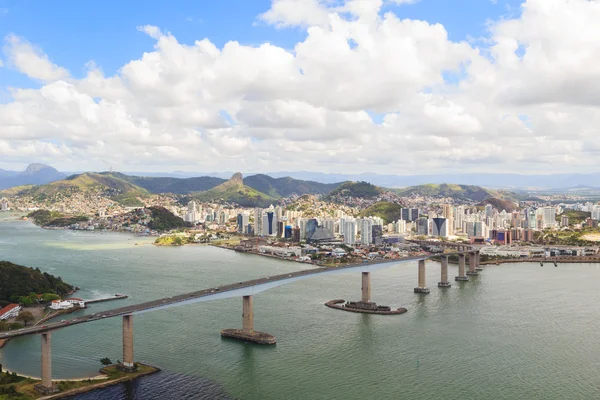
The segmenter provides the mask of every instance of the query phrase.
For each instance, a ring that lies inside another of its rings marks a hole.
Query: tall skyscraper
[[[364,218],[359,220],[359,225],[361,236],[361,244],[366,245],[370,245],[372,242],[372,231],[373,221],[368,218]]]
[[[445,236],[454,234],[454,217],[453,206],[449,204],[446,204],[442,205],[443,212],[443,216],[446,220],[446,224],[447,234],[442,236]],[[434,227],[434,231],[435,233],[435,229]]]
[[[263,211],[261,208],[255,208],[254,211],[254,234],[257,235],[261,235],[263,230],[262,231]]]
[[[349,220],[344,222],[344,243],[348,244],[353,245],[356,243],[356,229],[357,231],[356,222],[353,220]]]
[[[433,236],[445,237],[448,236],[447,219],[445,218],[433,218],[432,223],[433,232],[432,233]]]
[[[424,235],[426,236],[430,234],[429,226],[429,222],[427,218],[425,217],[421,217],[417,219],[416,224],[416,231],[417,235]]]

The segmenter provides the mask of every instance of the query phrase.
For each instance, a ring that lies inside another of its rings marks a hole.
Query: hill
[[[569,224],[579,224],[586,221],[589,218],[591,218],[591,212],[580,211],[574,210],[566,210],[561,214],[556,216],[556,221],[560,223],[563,216],[569,217]]]
[[[326,195],[341,185],[341,183],[326,184],[312,181],[299,180],[289,177],[275,178],[262,174],[257,174],[245,178],[243,183],[247,186],[274,198],[286,197],[295,194],[299,195],[310,194],[319,194]]]
[[[227,181],[220,178],[205,176],[201,177],[183,178],[161,177],[153,177],[133,176],[117,173],[112,173],[112,175],[139,187],[143,188],[152,193],[162,193],[185,194],[196,192],[209,190]]]
[[[136,198],[147,196],[148,192],[144,189],[130,183],[119,176],[108,172],[102,173],[93,173],[89,172],[70,176],[65,179],[38,186],[18,188],[14,188],[10,190],[11,194],[28,195],[39,201],[48,200],[52,201],[57,200],[62,196],[67,196],[77,192],[86,194],[88,193],[99,192],[104,196],[109,198],[125,206],[137,206],[144,205]]]
[[[168,231],[174,229],[183,228],[187,226],[183,219],[173,214],[164,207],[155,206],[153,207],[149,207],[149,210],[151,210],[151,220],[148,225],[148,227],[154,230],[161,231]]]
[[[395,190],[395,192],[404,197],[415,195],[433,197],[449,197],[462,200],[469,200],[479,202],[492,197],[504,197],[495,192],[479,186],[450,184],[426,184]]]
[[[231,179],[207,191],[191,194],[189,198],[201,201],[217,201],[219,200],[227,202],[236,203],[243,207],[265,207],[277,199],[245,185],[241,173],[235,173]]]
[[[329,193],[328,198],[333,199],[337,197],[356,197],[366,199],[371,199],[378,196],[384,192],[384,190],[378,187],[367,182],[359,181],[361,182],[346,182],[339,185],[339,186]]]
[[[495,198],[488,198],[478,204],[478,206],[484,206],[488,204],[492,205],[496,209],[500,211],[504,210],[508,212],[514,211],[518,208],[516,203],[510,200],[501,199]]]
[[[0,190],[18,186],[29,185],[39,185],[48,183],[59,180],[64,179],[66,175],[47,165],[41,164],[31,164],[22,172],[13,172],[4,170],[0,171]]]
[[[390,223],[397,220],[401,219],[401,214],[402,206],[398,204],[387,202],[378,202],[360,212],[360,216],[362,217],[377,216],[382,218],[386,224]]]
[[[40,272],[40,270],[18,265],[5,261],[0,261],[0,297],[0,302],[12,302],[17,301],[20,296],[27,296],[31,293],[55,293],[62,296],[74,291],[74,287],[62,281],[61,277],[55,277],[49,274]]]

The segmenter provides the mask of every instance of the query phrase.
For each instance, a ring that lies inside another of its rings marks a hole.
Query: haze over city
[[[240,170],[245,172],[312,171],[339,173],[382,172],[402,175],[449,172],[515,172],[522,173],[599,172],[595,162],[599,122],[598,72],[592,67],[600,61],[599,31],[600,3],[586,0],[470,1],[421,0],[297,0],[204,2],[178,1],[148,6],[146,2],[73,3],[61,8],[52,4],[1,0],[0,35],[5,39],[0,64],[0,168],[22,170],[29,162],[44,162],[64,171],[107,170],[111,167],[124,171],[199,171]]]

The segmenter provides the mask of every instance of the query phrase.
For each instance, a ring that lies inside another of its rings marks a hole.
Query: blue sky
[[[182,43],[192,43],[197,39],[208,38],[219,47],[230,40],[236,40],[243,44],[252,45],[268,42],[286,48],[291,48],[306,36],[305,30],[299,28],[279,29],[257,21],[256,17],[270,8],[270,0],[175,0],[171,1],[137,0],[114,0],[94,1],[66,0],[58,2],[26,0],[0,0],[0,35],[4,37],[11,33],[24,38],[42,49],[53,62],[68,69],[74,77],[81,77],[85,71],[85,64],[92,59],[108,75],[114,74],[121,66],[153,48],[154,40],[137,30],[136,26],[153,25],[170,32]],[[402,18],[420,19],[433,23],[442,23],[448,32],[449,39],[455,41],[465,40],[470,37],[480,37],[486,34],[486,21],[514,15],[519,9],[519,2],[515,0],[497,0],[496,4],[488,0],[423,0],[413,5],[397,5],[387,4],[382,11],[393,11]],[[0,86],[35,87],[37,83],[14,71],[5,68],[0,71]]]

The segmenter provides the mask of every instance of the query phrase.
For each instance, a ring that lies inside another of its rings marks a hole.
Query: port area
[[[343,299],[337,299],[335,300],[331,300],[324,304],[328,307],[339,310],[351,312],[362,313],[386,315],[396,315],[405,313],[409,310],[403,307],[393,310],[388,306],[379,306],[373,302],[361,302],[363,301],[355,302],[347,302]]]
[[[272,335],[264,332],[254,331],[239,329],[223,329],[221,332],[221,337],[226,338],[249,342],[264,345],[272,345],[276,344],[276,338]]]
[[[135,362],[136,368],[135,372],[127,373],[118,370],[116,365],[110,365],[100,370],[101,375],[87,379],[59,380],[53,380],[54,388],[48,392],[51,395],[45,395],[38,392],[36,388],[40,383],[39,379],[4,373],[0,379],[0,390],[4,390],[9,391],[13,394],[6,397],[22,400],[56,400],[66,398],[70,398],[77,395],[125,382],[135,380],[141,377],[159,372],[161,369],[145,364]],[[3,400],[2,392],[0,391],[0,396]]]

